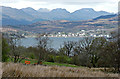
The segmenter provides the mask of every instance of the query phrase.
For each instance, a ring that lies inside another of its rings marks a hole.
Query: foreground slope
[[[94,71],[91,69],[82,67],[76,68],[68,67],[52,66],[45,66],[37,65],[35,66],[31,65],[25,66],[27,65],[18,64],[8,63],[6,64],[7,63],[3,64],[3,77],[118,77],[118,74],[109,73],[105,73],[100,71]]]

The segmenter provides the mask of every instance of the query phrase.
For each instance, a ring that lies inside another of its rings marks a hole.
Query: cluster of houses
[[[45,36],[52,37],[107,37],[107,38],[111,37],[109,33],[108,32],[97,29],[98,30],[87,30],[89,31],[82,30],[76,33],[70,33],[72,32],[67,33],[63,32],[56,32],[58,33],[45,35],[44,34],[44,38]]]

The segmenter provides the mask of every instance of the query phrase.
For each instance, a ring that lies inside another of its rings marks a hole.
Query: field
[[[55,65],[60,66],[73,67],[82,67],[80,66],[79,66],[71,64],[61,63],[53,62],[49,62],[43,61],[42,64],[45,65],[49,65],[50,66]],[[25,60],[28,61],[30,61],[30,65],[31,64],[37,63],[37,60],[36,59],[25,59],[21,61],[22,64],[26,63],[25,62]],[[12,62],[9,58],[8,61],[8,62]]]
[[[118,74],[108,73],[103,72],[97,69],[93,69],[95,70],[85,67],[73,67],[57,66],[54,65],[52,66],[36,65],[35,66],[33,65],[23,65],[22,63],[20,64],[21,63],[16,64],[12,63],[4,63],[2,64],[3,70],[3,75],[1,76],[6,77],[118,77]]]

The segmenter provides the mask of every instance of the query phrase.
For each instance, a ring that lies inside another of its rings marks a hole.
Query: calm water
[[[66,37],[68,38],[62,37],[50,37],[48,38],[52,41],[50,45],[50,46],[55,49],[59,49],[61,45],[62,46],[63,45],[64,41],[77,41],[82,39],[82,37]],[[21,39],[21,45],[26,47],[35,46],[37,45],[37,42],[35,38],[31,37],[27,38],[25,38]]]

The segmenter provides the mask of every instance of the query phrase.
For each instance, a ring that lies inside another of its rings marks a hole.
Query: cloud
[[[35,9],[44,8],[52,9],[59,8],[64,8],[71,12],[72,12],[78,9],[83,8],[94,8],[96,10],[105,10],[111,12],[117,11],[116,9],[118,2],[118,0],[0,0],[0,3],[4,6],[9,6],[11,7],[21,9],[19,8],[31,7]]]
[[[102,2],[65,2],[62,4],[69,5],[96,5],[104,3]]]
[[[0,0],[0,2],[4,4],[5,3],[9,3],[7,4],[12,3],[16,3],[20,1],[21,0]]]
[[[83,3],[94,3],[92,4],[97,3],[105,3],[114,2],[118,2],[118,0],[0,0],[0,2],[5,3],[15,3],[23,1],[30,2],[40,2],[53,3],[59,4],[64,3],[62,4],[66,3],[68,4],[71,3],[69,4],[73,3],[76,4],[81,3],[85,4]]]
[[[96,4],[107,3],[111,3],[118,2],[118,0],[24,0],[22,1],[33,2],[44,2],[48,4],[59,4],[72,5],[78,5],[82,4],[82,5],[84,4],[87,5],[85,4],[90,5],[96,5],[94,4],[98,5]]]

